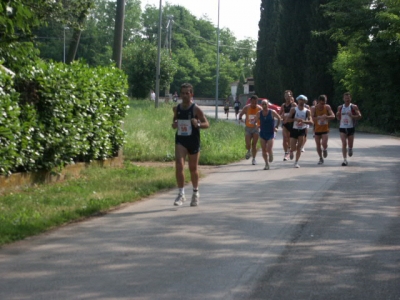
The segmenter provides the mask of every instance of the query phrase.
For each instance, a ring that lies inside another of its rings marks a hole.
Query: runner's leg
[[[185,180],[184,171],[185,158],[187,154],[187,150],[184,146],[177,144],[175,146],[175,165],[176,177],[178,188],[183,188]]]
[[[345,161],[347,158],[347,134],[342,132],[340,132],[340,136],[342,144],[342,154]]]
[[[348,148],[352,149],[353,148],[354,140],[354,135],[349,135],[347,141],[348,139]]]
[[[267,141],[262,138],[260,138],[261,149],[263,158],[266,164],[268,163],[267,146]]]
[[[322,139],[321,143],[322,141],[321,145],[322,143],[322,147],[325,151],[328,147],[328,134],[324,134],[322,135]]]
[[[259,135],[257,134],[252,134],[252,157],[255,158],[257,153],[257,144],[259,137]]]
[[[191,176],[191,181],[194,189],[196,189],[198,188],[199,176],[198,169],[198,165],[200,154],[200,152],[195,153],[197,154],[192,154],[188,155],[188,161],[189,169]]]
[[[299,161],[299,159],[301,155],[301,149],[303,148],[304,142],[304,136],[299,136],[298,139],[296,151],[296,161]]]

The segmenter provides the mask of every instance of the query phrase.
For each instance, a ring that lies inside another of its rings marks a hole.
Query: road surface
[[[176,190],[160,193],[107,215],[71,225],[4,247],[0,251],[0,299],[141,299],[280,299],[400,299],[400,140],[386,136],[356,133],[354,153],[347,167],[343,167],[338,132],[333,128],[329,143],[329,154],[323,165],[319,165],[313,141],[309,140],[301,157],[299,169],[293,168],[293,161],[284,162],[280,131],[275,144],[275,160],[268,171],[264,171],[261,155],[257,156],[258,164],[254,166],[247,160],[220,167],[200,181],[200,207],[190,207],[188,201],[178,208],[173,206]],[[192,190],[189,184],[185,191]]]

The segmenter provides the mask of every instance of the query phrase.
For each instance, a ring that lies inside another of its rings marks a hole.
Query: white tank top
[[[351,117],[352,112],[351,111],[351,104],[347,107],[344,105],[342,106],[341,113],[340,128],[352,128],[354,127],[354,123],[352,118]]]
[[[303,110],[301,110],[297,107],[295,107],[295,113],[294,118],[298,118],[304,120],[304,122],[307,118],[307,113],[308,109],[304,107]],[[307,128],[307,124],[300,122],[294,121],[293,124],[293,128],[296,129],[305,129]]]

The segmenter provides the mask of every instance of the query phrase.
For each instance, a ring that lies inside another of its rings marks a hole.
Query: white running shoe
[[[265,170],[269,170],[270,168],[268,163],[266,163],[264,169]]]
[[[342,166],[347,166],[348,164],[347,160],[344,160],[342,164]]]
[[[183,203],[184,202],[186,201],[185,195],[181,194],[178,194],[177,198],[175,199],[174,204],[176,206],[181,206]]]
[[[284,156],[283,161],[287,161],[289,158],[289,153],[285,153]]]
[[[295,162],[294,167],[295,168],[300,168],[299,164],[297,163],[299,162]]]
[[[198,206],[199,202],[199,192],[194,192],[192,196],[192,200],[191,201],[190,206]]]
[[[252,160],[252,165],[256,165],[256,161],[254,157]]]
[[[305,152],[305,148],[303,148],[302,147],[301,152]]]
[[[251,155],[250,150],[248,150],[245,156],[246,159],[249,159]]]

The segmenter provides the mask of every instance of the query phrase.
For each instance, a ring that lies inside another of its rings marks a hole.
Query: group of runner
[[[283,161],[295,159],[294,167],[299,168],[299,162],[307,135],[308,127],[314,125],[314,137],[319,158],[318,164],[323,164],[325,159],[328,155],[328,144],[329,122],[335,118],[333,111],[327,103],[326,95],[320,95],[311,108],[306,104],[308,100],[306,96],[300,95],[296,98],[297,104],[294,99],[292,91],[288,90],[284,93],[285,101],[282,105],[280,114],[269,108],[267,99],[262,100],[261,105],[258,105],[258,99],[256,95],[251,96],[250,103],[239,112],[240,102],[235,100],[235,106],[236,119],[239,114],[239,122],[245,122],[245,133],[246,159],[252,158],[252,164],[256,165],[257,143],[260,136],[261,151],[265,164],[264,171],[270,168],[269,164],[274,160],[273,150],[274,140],[279,127],[282,122],[282,128],[284,156]],[[198,186],[199,179],[198,166],[200,150],[200,128],[205,129],[209,127],[209,122],[200,107],[193,103],[193,88],[191,84],[185,82],[181,87],[180,94],[182,102],[173,108],[173,117],[172,128],[176,129],[175,142],[175,155],[176,177],[178,188],[178,195],[174,202],[174,206],[181,206],[186,200],[184,185],[185,181],[184,172],[184,165],[187,156],[193,191],[190,206],[198,206],[200,196]],[[355,128],[355,122],[361,118],[361,114],[357,105],[351,103],[351,94],[346,92],[343,96],[344,104],[339,106],[336,114],[336,118],[341,121],[339,128],[342,145],[343,162],[341,166],[348,166],[347,155],[351,157],[353,153],[353,147]]]
[[[284,161],[295,159],[294,168],[300,168],[299,160],[304,149],[309,127],[314,126],[314,138],[319,159],[318,164],[323,164],[325,159],[328,155],[328,145],[329,121],[334,120],[335,116],[330,105],[327,104],[327,99],[326,95],[320,95],[314,102],[312,107],[307,105],[308,99],[305,95],[299,95],[296,99],[297,103],[295,102],[292,91],[286,90],[284,93],[285,102],[281,106],[280,114],[268,107],[268,100],[262,100],[261,105],[258,105],[258,97],[254,94],[250,100],[250,104],[246,105],[239,115],[239,124],[244,114],[246,116],[245,123],[245,131],[246,159],[252,158],[252,164],[256,165],[257,143],[260,136],[261,151],[265,164],[264,170],[270,169],[269,163],[273,162],[273,145],[276,133],[282,121],[282,133],[283,139]],[[340,121],[339,129],[342,146],[342,151],[343,159],[342,166],[348,166],[347,156],[353,156],[353,147],[355,128],[355,122],[361,118],[361,114],[357,105],[351,103],[351,95],[347,91],[343,96],[344,104],[339,106],[335,117]]]

